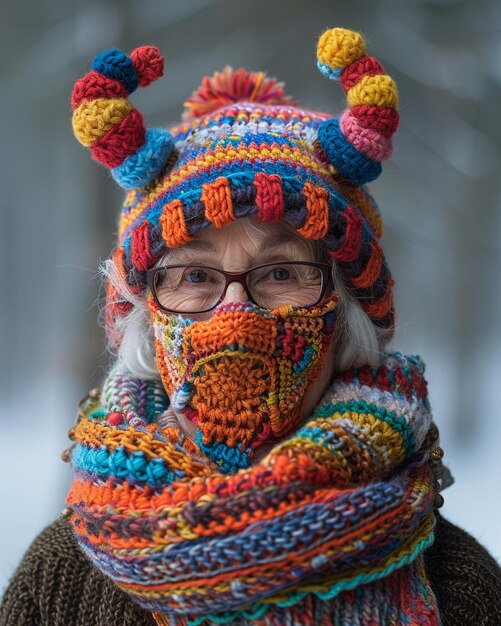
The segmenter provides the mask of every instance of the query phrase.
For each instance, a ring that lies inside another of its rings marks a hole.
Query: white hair
[[[131,312],[116,320],[116,330],[121,339],[119,347],[115,349],[109,346],[110,350],[120,364],[134,376],[147,380],[161,380],[156,364],[155,343],[145,296],[139,296],[132,293],[122,277],[113,260],[109,259],[100,267],[102,276],[110,282],[120,297],[132,304]],[[383,350],[388,340],[388,332],[378,328],[374,325],[357,300],[350,294],[335,263],[331,261],[333,284],[340,297],[336,327],[334,337],[334,371],[341,371],[350,367],[359,367],[367,364],[376,368],[381,362]],[[158,264],[165,262],[163,258]]]

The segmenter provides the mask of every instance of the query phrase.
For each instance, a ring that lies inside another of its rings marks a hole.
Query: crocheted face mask
[[[294,432],[302,418],[302,408],[310,385],[317,377],[332,340],[338,299],[336,294],[319,305],[308,307],[283,306],[273,311],[261,308],[249,302],[222,304],[217,307],[209,320],[199,321],[163,312],[151,299],[150,306],[156,342],[157,366],[174,410],[181,412],[197,426],[196,441],[202,451],[226,473],[249,466],[255,449],[263,444],[274,442]]]

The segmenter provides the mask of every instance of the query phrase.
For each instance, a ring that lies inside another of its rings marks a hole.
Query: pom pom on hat
[[[253,102],[262,104],[296,106],[290,96],[284,95],[284,83],[278,82],[273,78],[267,77],[264,72],[248,72],[243,67],[235,71],[230,66],[226,66],[221,72],[215,72],[213,76],[204,77],[201,84],[184,104],[185,108],[183,119],[188,120],[207,115],[221,107],[237,102]]]
[[[138,86],[145,87],[163,75],[164,60],[157,47],[145,46],[136,49],[128,56],[118,49],[111,49],[96,56],[92,64],[92,71],[76,81],[72,96],[73,127],[76,138],[85,146],[90,148],[92,157],[110,169],[116,181],[125,189],[130,189],[145,186],[159,175],[171,154],[174,144],[171,133],[166,130],[156,130],[146,131],[142,116],[127,98]]]

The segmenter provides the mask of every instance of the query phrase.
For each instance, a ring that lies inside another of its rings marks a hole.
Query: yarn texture
[[[238,218],[256,214],[264,222],[286,219],[304,237],[320,241],[337,264],[347,284],[375,325],[391,335],[394,323],[393,280],[379,245],[383,224],[376,204],[365,185],[381,175],[381,162],[392,155],[392,136],[398,125],[396,85],[374,58],[367,56],[362,35],[336,27],[325,32],[318,42],[317,63],[321,72],[338,83],[346,94],[348,108],[340,118],[299,107],[285,92],[284,84],[259,72],[227,68],[203,78],[201,84],[186,101],[182,123],[170,129],[146,129],[141,115],[128,97],[139,86],[147,86],[163,73],[163,59],[156,48],[142,47],[128,55],[116,50],[103,53],[95,59],[90,72],[76,82],[72,98],[74,132],[78,140],[91,151],[92,156],[110,169],[116,182],[128,191],[119,221],[118,245],[112,256],[124,280],[135,295],[146,294],[146,271],[155,265],[168,249],[188,243],[203,227],[221,228]],[[106,316],[109,340],[116,346],[122,340],[115,321],[131,310],[131,304],[109,286]]]
[[[226,473],[250,466],[256,448],[265,444],[272,444],[295,431],[300,423],[303,404],[311,384],[317,378],[333,337],[338,299],[337,295],[326,300],[321,306],[299,307],[286,306],[270,311],[249,303],[224,304],[217,307],[208,321],[196,321],[163,312],[150,300],[151,322],[156,338],[157,367],[174,409],[181,412],[197,426],[196,439],[201,451]]]
[[[102,626],[154,626],[158,623],[151,614],[134,602],[106,576],[96,569],[80,549],[63,512],[63,517],[44,530],[32,544],[9,583],[0,606],[0,623],[5,626]],[[498,626],[501,621],[501,570],[495,561],[472,537],[437,514],[436,538],[432,546],[424,552],[425,567],[438,601],[442,626]],[[305,613],[299,622],[300,626],[318,626],[319,622]],[[178,626],[182,625],[182,620],[177,621]]]
[[[99,568],[136,601],[155,614],[158,624],[315,624],[342,624],[354,610],[361,624],[371,625],[381,612],[388,616],[387,624],[440,624],[436,602],[423,566],[422,552],[434,542],[433,477],[426,451],[421,451],[431,420],[420,360],[394,353],[379,369],[352,370],[335,380],[314,414],[291,436],[278,443],[264,459],[250,468],[222,474],[193,441],[186,438],[176,419],[165,410],[166,400],[161,384],[144,384],[115,369],[103,389],[102,406],[84,406],[73,434],[76,444],[71,453],[75,479],[68,495],[71,524],[82,549]]]

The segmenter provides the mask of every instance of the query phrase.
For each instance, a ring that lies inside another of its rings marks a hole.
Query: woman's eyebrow
[[[290,248],[292,245],[296,248],[303,249],[305,243],[298,237],[292,234],[281,234],[279,235],[272,235],[265,238],[261,243],[258,250],[258,254],[263,254],[283,247]]]

